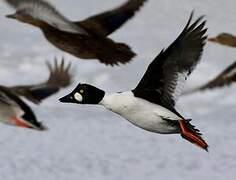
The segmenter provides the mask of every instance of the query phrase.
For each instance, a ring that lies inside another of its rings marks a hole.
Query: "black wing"
[[[191,94],[198,91],[202,91],[207,90],[219,88],[232,85],[232,84],[236,82],[236,61],[228,67],[221,73],[215,78],[209,82],[202,86],[189,91],[184,92],[183,95]]]
[[[148,0],[129,0],[121,6],[112,10],[96,15],[95,15],[84,20],[85,21],[75,22],[75,23],[79,25],[88,31],[92,32],[96,34],[104,36],[108,36],[119,28],[131,18],[132,18],[144,3],[144,2]]]
[[[63,88],[68,86],[71,84],[72,78],[70,71],[71,64],[65,65],[64,60],[64,58],[61,62],[61,64],[58,64],[58,62],[55,58],[55,63],[53,68],[51,64],[47,63],[50,73],[49,77],[47,81],[39,84],[27,86],[17,86],[9,88],[14,92],[14,93],[24,97],[33,102],[37,104],[39,103],[46,98],[58,92],[60,88]]]
[[[145,99],[149,101],[163,106],[173,111],[175,105],[175,101],[180,92],[178,90],[180,85],[185,81],[199,61],[207,38],[205,35],[207,29],[205,29],[205,21],[201,22],[203,17],[198,18],[194,23],[191,23],[193,15],[192,13],[188,22],[186,26],[182,32],[179,36],[167,49],[162,51],[154,60],[149,66],[145,74],[142,79],[138,85],[133,91],[134,95],[141,98]]]

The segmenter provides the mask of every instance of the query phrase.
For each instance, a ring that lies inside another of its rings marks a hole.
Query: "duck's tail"
[[[179,123],[180,131],[182,138],[183,138],[194,144],[203,149],[207,151],[208,151],[208,145],[203,139],[201,136],[202,135],[199,130],[195,128],[196,127],[191,124],[190,125],[190,120],[180,120]]]
[[[108,50],[103,53],[99,54],[98,57],[98,58],[101,62],[107,64],[105,65],[109,65],[113,66],[114,65],[125,64],[131,61],[133,57],[137,56],[136,55],[129,46],[123,43],[116,43],[113,48],[108,48]]]

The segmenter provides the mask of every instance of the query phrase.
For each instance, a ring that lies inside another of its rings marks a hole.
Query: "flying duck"
[[[50,3],[45,0],[5,0],[8,4],[16,9],[16,13],[11,15],[7,15],[8,18],[12,18],[17,20],[37,27],[41,29],[46,39],[56,47],[81,59],[97,59],[101,62],[107,65],[115,65],[128,63],[136,54],[131,49],[129,46],[123,43],[118,43],[107,37],[119,28],[126,22],[135,15],[135,14],[140,8],[146,0],[129,0],[121,6],[112,10],[93,16],[81,21],[73,22],[69,20],[57,11]]]
[[[60,88],[64,88],[71,84],[71,80],[72,76],[69,71],[70,69],[70,64],[66,65],[66,67],[63,59],[59,65],[55,59],[55,64],[53,68],[51,64],[47,63],[49,70],[50,74],[48,80],[42,83],[34,85],[24,86],[16,86],[12,87],[0,86],[0,122],[10,125],[27,128],[38,130],[46,130],[47,128],[40,122],[38,122],[34,113],[31,109],[21,98],[21,96],[32,102],[38,104],[43,100],[54,94],[59,91]]]
[[[236,83],[236,61],[229,66],[221,73],[215,78],[207,83],[201,86],[185,92],[184,91],[183,95],[186,95],[201,91],[209,90],[218,88],[222,88],[223,87],[232,85],[235,81]]]
[[[193,12],[188,22],[181,34],[178,37],[167,49],[161,51],[160,53],[149,66],[143,77],[135,89],[126,92],[112,93],[108,93],[98,88],[88,84],[80,84],[69,94],[61,98],[60,101],[64,103],[90,104],[101,105],[113,112],[118,114],[126,119],[133,124],[145,130],[156,133],[165,134],[180,134],[185,139],[197,145],[205,150],[209,149],[207,143],[203,140],[199,131],[191,124],[189,120],[183,117],[175,108],[176,101],[181,89],[180,88],[183,83],[191,73],[199,61],[201,57],[207,36],[205,34],[207,30],[205,26],[206,21],[202,21],[203,17],[198,18],[195,22],[192,23]]]
[[[215,37],[209,38],[208,41],[216,43],[227,46],[232,47],[236,47],[236,36],[233,35],[228,33],[222,33],[220,34]]]

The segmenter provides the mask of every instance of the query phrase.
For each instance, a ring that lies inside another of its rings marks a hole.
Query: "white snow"
[[[124,91],[134,88],[142,76],[148,65],[159,52],[170,44],[182,30],[188,19],[191,11],[195,9],[195,18],[205,13],[207,21],[208,34],[213,36],[222,31],[236,33],[235,0],[206,0],[202,1],[190,0],[150,0],[135,18],[111,36],[117,41],[126,42],[131,45],[138,55],[133,62],[127,65],[113,68],[104,66],[96,61],[85,61],[77,59],[54,48],[43,38],[40,31],[30,26],[3,17],[14,11],[0,0],[0,84],[8,85],[36,83],[47,77],[47,69],[43,62],[47,59],[53,61],[55,56],[60,57],[65,56],[68,61],[72,61],[76,71],[75,82],[72,86],[49,99],[39,106],[32,105],[38,119],[46,124],[50,129],[46,132],[40,132],[0,125],[0,178],[4,180],[93,180],[119,180],[123,179],[134,180],[155,180],[159,179],[190,180],[198,179],[205,180],[234,180],[236,167],[236,131],[235,108],[236,86],[209,92],[200,93],[180,98],[177,108],[184,116],[193,119],[192,123],[200,129],[210,146],[209,153],[204,152],[182,139],[177,135],[160,135],[147,132],[134,126],[117,115],[110,112],[101,107],[60,104],[58,98],[68,93],[80,82],[90,83],[108,91]],[[202,61],[189,79],[186,88],[192,88],[212,78],[235,60],[236,54],[236,49],[221,46],[210,43],[206,45]],[[123,0],[112,1],[108,0],[88,0],[84,1],[66,0],[52,1],[62,13],[74,20],[78,20],[120,4]]]

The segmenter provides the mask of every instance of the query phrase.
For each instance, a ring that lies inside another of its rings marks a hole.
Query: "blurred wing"
[[[14,8],[17,8],[19,6],[20,2],[21,1],[13,0],[5,0],[5,2],[6,2],[11,6]]]
[[[1,86],[0,89],[0,103],[10,106],[17,106],[17,104],[6,95],[5,90],[4,92],[5,87]]]
[[[10,6],[14,7],[17,11],[21,11],[34,18],[45,22],[51,26],[62,31],[67,31],[65,32],[84,34],[88,35],[86,31],[81,27],[73,23],[66,18],[60,13],[48,2],[44,0],[5,0]]]
[[[119,28],[131,18],[132,18],[144,3],[144,2],[148,0],[129,0],[121,6],[112,10],[96,15],[93,16],[83,21],[79,22],[74,22],[79,25],[80,25],[89,31],[99,35],[108,36]]]
[[[201,23],[202,16],[193,23],[191,23],[193,12],[186,26],[182,32],[179,36],[167,49],[162,51],[154,60],[149,66],[144,76],[138,85],[133,91],[134,95],[165,107],[172,110],[174,109],[176,99],[181,91],[181,87],[184,83],[196,65],[199,61],[202,53],[206,38],[205,34],[207,30],[205,28],[205,21]]]
[[[66,66],[63,59],[59,65],[58,64],[57,60],[55,58],[55,63],[53,69],[52,67],[49,63],[47,64],[50,72],[50,75],[47,81],[43,83],[35,85],[27,86],[19,86],[11,87],[11,90],[15,93],[21,96],[23,96],[29,100],[37,104],[39,103],[46,98],[56,93],[62,88],[64,88],[70,85],[72,80],[72,76],[70,72],[71,63]]]
[[[191,94],[198,91],[203,91],[205,90],[219,88],[232,85],[235,81],[236,83],[236,61],[228,67],[214,79],[202,86],[198,88],[196,88],[192,90],[184,92],[183,95]]]

